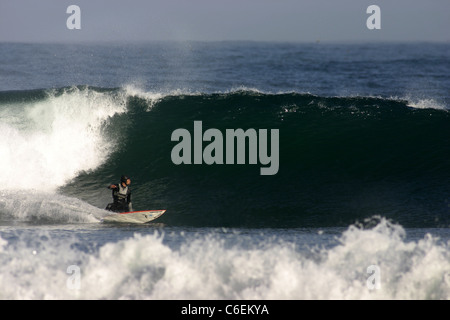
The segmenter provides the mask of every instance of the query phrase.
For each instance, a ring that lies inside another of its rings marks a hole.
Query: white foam
[[[410,107],[417,109],[429,109],[444,110],[448,110],[448,108],[443,104],[432,98],[427,98],[418,96],[415,94],[407,94],[405,95],[400,97],[396,96],[397,97],[391,97],[390,99],[396,100],[407,101],[407,106]]]
[[[143,236],[137,235],[129,239],[104,245],[95,253],[82,253],[68,241],[40,240],[28,245],[26,240],[19,241],[19,247],[5,245],[5,241],[0,240],[3,252],[0,256],[0,298],[17,299],[32,298],[79,299],[450,299],[449,269],[450,263],[448,244],[439,243],[431,235],[413,243],[405,241],[403,228],[382,221],[375,229],[366,230],[350,227],[340,238],[340,244],[334,247],[317,251],[299,251],[293,244],[274,241],[250,248],[239,244],[230,246],[218,235],[199,236],[196,240],[188,239],[176,250],[163,243],[163,237],[157,234]],[[75,264],[81,270],[80,287],[77,291],[66,287],[69,276],[65,271],[69,264]],[[366,283],[370,275],[366,272],[370,265],[378,266],[381,272],[379,289],[370,289]]]
[[[49,92],[46,99],[34,102],[21,103],[10,105],[2,105],[2,116],[0,120],[0,166],[2,170],[2,189],[28,189],[53,190],[76,176],[79,172],[91,170],[97,168],[105,159],[114,146],[114,141],[102,134],[102,129],[107,119],[115,114],[125,112],[126,97],[116,96],[107,93],[97,92],[88,88],[82,89],[74,87],[66,90],[61,93]]]
[[[162,91],[154,92],[143,89],[137,84],[126,84],[123,89],[127,96],[136,97],[146,100],[148,106],[147,111],[149,111],[159,102],[163,99],[168,96],[172,96],[191,95],[189,96],[201,95],[201,92],[193,92],[189,90],[185,90],[181,89]]]
[[[66,224],[71,223],[95,223],[100,221],[105,212],[104,210],[94,207],[83,201],[75,198],[53,193],[39,192],[31,190],[20,190],[18,191],[2,191],[0,194],[0,216],[3,221],[12,220],[16,222],[29,222],[38,224],[45,223],[62,223]]]
[[[408,106],[418,109],[429,109],[444,110],[448,110],[445,106],[437,102],[433,99],[420,99],[418,100],[412,100],[408,102]]]

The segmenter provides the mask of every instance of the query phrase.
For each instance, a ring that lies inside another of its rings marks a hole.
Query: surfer
[[[131,181],[129,177],[125,175],[123,175],[119,184],[117,185],[113,184],[107,187],[112,190],[113,202],[107,205],[106,210],[117,212],[127,212],[132,211],[131,195],[131,191],[129,187]]]

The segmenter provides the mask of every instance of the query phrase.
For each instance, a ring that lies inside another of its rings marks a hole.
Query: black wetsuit
[[[127,212],[132,210],[130,210],[131,198],[131,191],[129,187],[128,186],[124,187],[123,187],[121,183],[115,186],[115,188],[111,188],[111,185],[107,188],[112,190],[113,202],[114,200],[114,202],[107,205],[106,210],[112,211],[115,212]]]

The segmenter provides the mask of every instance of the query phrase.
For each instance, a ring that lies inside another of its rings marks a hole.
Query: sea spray
[[[82,223],[98,223],[106,212],[79,199],[51,192],[40,192],[33,190],[11,190],[9,191],[4,191],[0,193],[0,219],[3,221],[13,221],[16,223],[28,223],[36,225],[43,224],[73,223],[77,224]]]

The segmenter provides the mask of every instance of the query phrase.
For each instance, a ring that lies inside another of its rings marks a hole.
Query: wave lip
[[[110,93],[93,90],[88,87],[72,87],[54,90],[45,90],[45,97],[27,98],[1,103],[0,108],[2,116],[0,120],[0,133],[3,138],[0,142],[0,166],[7,169],[3,172],[4,181],[3,188],[8,189],[27,189],[50,190],[57,188],[77,176],[78,172],[93,170],[106,160],[114,145],[114,141],[103,134],[104,126],[107,120],[116,114],[126,112],[126,98],[114,96]]]

